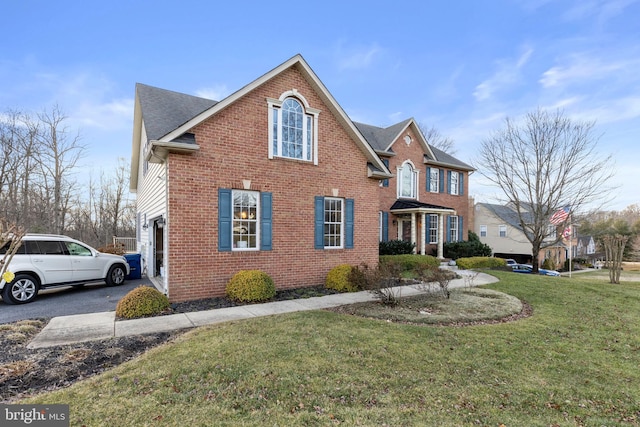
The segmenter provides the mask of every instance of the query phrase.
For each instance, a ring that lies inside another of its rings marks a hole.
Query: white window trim
[[[485,225],[480,225],[480,231],[479,229],[480,235],[480,237],[487,237],[487,226]]]
[[[439,193],[441,183],[440,182],[440,169],[438,168],[431,168],[430,171],[430,185],[429,192],[434,193]],[[435,190],[431,189],[435,181]],[[434,181],[434,177],[435,175],[435,179]]]
[[[260,251],[260,217],[261,213],[260,198],[260,192],[256,191],[237,189],[232,189],[231,194],[231,222],[232,220],[231,229],[231,241],[232,251]],[[234,197],[237,192],[241,192],[252,193],[256,194],[256,216],[255,220],[256,226],[256,247],[254,248],[250,247],[244,248],[235,247],[234,242],[234,223],[235,197]]]
[[[312,126],[312,147],[311,160],[314,165],[318,165],[318,117],[321,110],[311,108],[306,98],[295,89],[283,93],[278,99],[271,98],[267,98],[268,108],[268,158],[272,159],[275,157],[309,162],[309,160],[276,155],[273,149],[273,141],[274,137],[273,132],[273,110],[278,109],[278,123],[282,124],[282,104],[288,98],[294,98],[302,104],[304,109],[303,138],[306,147],[307,126],[306,125],[310,115],[313,121]],[[279,145],[282,137],[278,136]],[[278,132],[281,132],[281,128],[279,125]]]
[[[341,211],[340,209],[341,214],[340,231],[340,244],[337,246],[324,246],[324,249],[330,250],[333,249],[344,249],[345,217],[345,209],[346,205],[345,203],[345,199],[341,198],[333,197],[325,197],[324,199],[325,203],[325,207],[324,212],[326,218],[326,202],[331,200],[336,201],[340,201]],[[323,221],[323,225],[332,224],[336,224],[338,223]],[[323,241],[326,235],[323,230]]]
[[[415,166],[410,160],[406,160],[401,166],[397,167],[397,198],[412,199],[419,200],[419,194],[417,186],[419,181],[419,170]],[[403,178],[403,172],[406,165],[410,165],[412,170],[412,180],[411,184],[412,196],[402,196]]]
[[[450,176],[450,181],[451,195],[459,195],[459,193],[460,177],[459,172],[453,171],[452,172]]]
[[[435,214],[430,214],[429,225],[430,223],[429,232],[429,244],[436,244],[438,243],[438,239],[439,231],[438,232],[439,224],[439,215]],[[431,238],[433,229],[434,231],[435,229],[435,238],[434,240]],[[433,220],[435,216],[435,227],[433,227],[434,222]]]
[[[498,228],[498,237],[502,238],[506,238],[507,236],[507,226],[505,225],[499,225]],[[503,237],[502,232],[504,229],[504,235]]]
[[[459,240],[459,217],[456,215],[454,215],[450,217],[450,227],[449,232],[450,242],[458,242]]]

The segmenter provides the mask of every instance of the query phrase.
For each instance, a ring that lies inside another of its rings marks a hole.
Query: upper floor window
[[[486,237],[487,235],[487,226],[485,225],[480,225],[480,237]]]
[[[279,100],[268,98],[269,112],[269,158],[280,157],[302,160],[317,163],[317,121],[319,110],[310,108],[305,98],[296,91],[292,90],[284,93]]]
[[[417,192],[418,172],[408,160],[398,169],[398,198],[410,198],[417,199]]]
[[[440,184],[440,170],[437,168],[429,168],[429,186],[428,191],[436,193],[439,192]]]
[[[506,237],[507,235],[507,226],[505,225],[499,225],[498,230],[499,228],[499,237]]]
[[[464,175],[462,172],[452,171],[448,171],[448,193],[452,195],[464,195]]]

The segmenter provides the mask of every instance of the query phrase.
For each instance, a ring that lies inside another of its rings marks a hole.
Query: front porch
[[[445,231],[445,217],[448,215],[456,215],[456,211],[451,208],[419,202],[414,200],[405,200],[399,199],[394,203],[390,209],[390,213],[394,216],[393,221],[397,228],[397,240],[409,241],[415,245],[414,252],[423,255],[427,255],[427,249],[432,250],[435,246],[436,252],[436,257],[444,260],[443,247],[446,238]]]

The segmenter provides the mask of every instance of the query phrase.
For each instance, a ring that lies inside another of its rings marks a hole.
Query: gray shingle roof
[[[478,203],[478,205],[482,206],[494,214],[508,224],[515,228],[522,230],[523,227],[521,226],[517,211],[508,206],[496,204],[482,203]],[[523,212],[524,220],[530,222],[532,221],[532,217],[529,212]]]
[[[138,83],[136,83],[136,89],[142,113],[142,119],[144,123],[148,139],[153,140],[159,139],[188,121],[200,113],[217,104],[217,101],[207,99],[184,94]]]
[[[378,152],[384,152],[393,153],[393,151],[389,148],[391,144],[398,136],[401,130],[405,128],[412,119],[408,119],[386,128],[382,128],[358,122],[354,122],[355,125],[370,145]],[[430,145],[432,151],[435,158],[427,157],[427,159],[440,163],[467,170],[473,170],[473,167],[438,149]]]

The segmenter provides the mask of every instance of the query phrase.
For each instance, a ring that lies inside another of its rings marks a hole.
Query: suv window
[[[66,249],[60,241],[32,241],[34,242],[27,241],[27,243],[37,243],[38,249],[39,247],[39,252],[30,251],[36,248],[30,248],[31,245],[27,245],[27,252],[33,254],[38,253],[44,255],[66,255]]]
[[[67,250],[70,255],[81,256],[92,256],[92,254],[91,250],[84,246],[74,242],[63,242],[66,246]]]

